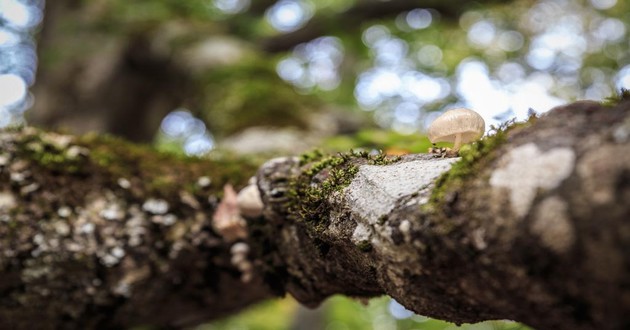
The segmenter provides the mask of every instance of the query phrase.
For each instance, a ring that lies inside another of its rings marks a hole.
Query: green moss
[[[620,90],[613,95],[609,96],[610,97],[604,98],[606,99],[600,103],[605,106],[611,107],[615,106],[622,101],[626,100],[630,100],[630,90],[623,88],[620,89]]]
[[[309,119],[314,110],[319,108],[319,102],[312,96],[298,94],[292,87],[280,79],[275,71],[274,62],[269,58],[261,58],[246,61],[233,65],[219,68],[196,77],[200,86],[203,97],[200,107],[202,112],[201,116],[215,136],[221,137],[230,135],[252,126],[287,127],[294,127],[307,130],[309,126]]]
[[[362,164],[379,165],[386,165],[398,161],[400,157],[389,157],[382,153],[372,155],[364,151],[352,151],[331,156],[324,156],[319,150],[302,155],[300,164],[303,168],[301,174],[291,182],[288,194],[290,200],[287,205],[290,214],[294,215],[297,220],[307,222],[310,228],[317,232],[325,230],[330,209],[327,199],[336,192],[340,191],[349,185],[358,171],[358,166]]]
[[[324,155],[321,150],[317,149],[304,153],[303,154],[299,156],[299,166],[303,166],[311,162],[313,162],[321,160],[324,156]]]
[[[362,156],[363,158],[367,159],[367,163],[370,165],[389,165],[397,162],[402,158],[399,156],[389,156],[381,151],[378,151],[380,152],[374,155],[370,155],[366,154]]]
[[[209,176],[213,182],[209,190],[203,191],[206,195],[210,193],[216,195],[221,194],[224,185],[228,182],[237,187],[245,184],[250,177],[254,175],[259,165],[259,161],[239,158],[235,156],[226,154],[217,155],[212,159],[196,157],[189,157],[167,152],[160,152],[149,146],[133,144],[115,137],[90,135],[80,139],[79,143],[90,150],[90,161],[92,165],[97,167],[96,171],[103,173],[114,182],[120,178],[140,178],[143,191],[162,196],[175,196],[181,190],[185,190],[193,194],[199,193],[199,188],[195,183],[200,176]]]
[[[372,250],[372,244],[368,241],[370,240],[363,240],[356,245],[359,250],[363,252],[368,252]]]
[[[31,132],[33,133],[24,134],[17,144],[19,156],[23,157],[32,161],[42,167],[56,172],[67,173],[78,173],[82,169],[86,159],[80,155],[73,155],[67,151],[71,149],[57,145],[50,140],[46,138],[45,133],[38,131]]]
[[[382,215],[378,218],[378,224],[380,225],[384,225],[388,219],[388,215],[386,214]]]
[[[79,142],[91,150],[90,159],[93,165],[98,167],[105,171],[112,180],[116,180],[120,178],[142,177],[143,188],[148,192],[161,195],[166,195],[171,188],[176,183],[177,173],[174,173],[164,165],[169,164],[175,165],[184,159],[171,154],[156,151],[148,146],[136,145],[115,137],[90,135],[81,139]]]
[[[531,116],[527,122],[519,123],[512,121],[507,122],[498,127],[492,127],[493,132],[475,143],[464,145],[459,151],[459,155],[461,160],[453,164],[450,170],[437,179],[429,203],[423,206],[423,208],[432,209],[435,205],[443,202],[447,193],[456,189],[462,185],[466,178],[478,172],[482,166],[496,157],[495,150],[507,141],[508,132],[516,128],[527,126],[532,124],[536,120],[536,116]]]

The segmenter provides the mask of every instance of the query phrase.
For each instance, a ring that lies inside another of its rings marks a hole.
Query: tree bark
[[[420,314],[460,323],[494,319],[513,319],[540,329],[623,329],[629,327],[630,295],[629,285],[630,217],[630,101],[613,109],[605,108],[594,102],[582,102],[556,109],[542,118],[506,133],[505,142],[496,147],[491,139],[479,143],[477,152],[468,153],[436,183],[436,175],[453,160],[433,159],[429,156],[410,156],[388,167],[362,165],[349,185],[343,189],[323,190],[318,188],[337,181],[338,176],[330,167],[308,176],[298,160],[290,159],[265,165],[258,177],[267,208],[265,218],[279,222],[276,237],[284,238],[277,250],[277,259],[287,261],[286,289],[302,303],[314,305],[335,292],[358,297],[386,292],[408,308]],[[304,184],[293,185],[296,175]]]
[[[226,315],[271,295],[269,289],[257,276],[246,282],[242,281],[238,267],[232,262],[234,241],[225,239],[214,232],[209,221],[218,205],[218,198],[227,182],[241,188],[257,167],[249,161],[180,159],[115,139],[90,137],[78,138],[25,128],[21,130],[0,132],[0,297],[0,324],[7,329],[70,329],[125,328],[135,325],[149,324],[179,328]]]
[[[265,206],[262,217],[247,220],[248,238],[233,238],[217,227],[217,205],[227,182],[241,188],[255,167],[233,161],[210,159],[181,160],[110,140],[90,138],[74,139],[27,129],[0,134],[0,166],[0,322],[12,328],[31,328],[36,324],[51,328],[106,328],[148,324],[177,327],[194,324],[232,312],[252,302],[288,292],[305,305],[315,306],[334,293],[363,298],[387,294],[419,314],[459,323],[495,319],[512,319],[540,329],[627,329],[630,322],[630,99],[611,108],[592,102],[576,102],[464,148],[460,159],[438,158],[431,155],[410,155],[397,159],[360,153],[326,156],[316,153],[272,160],[259,168],[256,180]]]

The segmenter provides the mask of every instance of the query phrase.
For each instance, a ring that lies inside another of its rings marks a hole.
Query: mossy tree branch
[[[461,161],[419,155],[407,156],[390,165],[388,160],[357,157],[353,159],[316,157],[277,159],[264,165],[258,175],[267,221],[275,226],[276,247],[274,260],[283,261],[275,267],[283,270],[281,281],[289,292],[306,305],[315,305],[328,296],[337,293],[360,297],[387,293],[408,308],[420,314],[460,323],[494,319],[513,319],[540,329],[624,329],[630,325],[630,254],[630,179],[630,99],[612,109],[587,100],[559,108],[542,117],[500,132],[464,149]]]
[[[256,170],[256,165],[250,162],[225,159],[210,161],[196,158],[182,159],[116,139],[91,137],[78,138],[26,128],[21,130],[0,132],[0,323],[4,329],[64,329],[119,328],[145,324],[178,327],[192,325],[233,312],[272,294],[257,276],[243,283],[238,267],[232,262],[234,241],[225,239],[212,228],[211,219],[227,182],[241,188]]]
[[[387,294],[418,313],[459,323],[493,319],[513,319],[541,329],[622,329],[630,326],[630,255],[630,179],[630,100],[611,108],[592,102],[578,102],[463,149],[461,159],[444,159],[415,154],[396,159],[359,153],[331,156],[316,153],[297,158],[274,159],[259,168],[257,178],[265,207],[264,218],[248,219],[248,237],[236,240],[223,235],[212,220],[227,182],[240,189],[256,169],[251,163],[212,159],[180,159],[110,139],[74,138],[28,129],[0,133],[0,321],[12,328],[32,328],[34,323],[55,328],[125,327],[142,324],[180,327],[219,317],[262,299],[287,292],[311,307],[335,292],[361,298]],[[249,251],[246,258],[234,256]]]

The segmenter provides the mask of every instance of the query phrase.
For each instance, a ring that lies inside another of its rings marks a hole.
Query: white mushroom
[[[441,142],[454,142],[453,151],[458,151],[462,143],[466,143],[474,141],[480,138],[483,134],[485,130],[485,123],[482,117],[475,111],[463,108],[458,108],[447,111],[440,116],[429,126],[428,137],[432,143]]]
[[[239,211],[241,215],[252,218],[258,217],[262,214],[263,206],[260,194],[258,188],[256,184],[250,184],[241,190],[238,194],[237,199],[237,203]]]

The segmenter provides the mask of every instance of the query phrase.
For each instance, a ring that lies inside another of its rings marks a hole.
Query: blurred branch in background
[[[392,19],[401,14],[419,8],[430,8],[441,17],[456,24],[460,15],[470,7],[479,6],[475,1],[443,1],[437,0],[415,1],[395,0],[389,1],[369,0],[367,1],[358,1],[344,11],[337,13],[323,13],[314,17],[298,29],[287,33],[267,38],[261,42],[262,49],[271,52],[285,52],[302,43],[308,42],[318,37],[337,33],[348,34],[358,34],[365,25],[374,20],[385,20]],[[495,0],[483,2],[485,6],[501,2],[509,3],[514,0]]]

